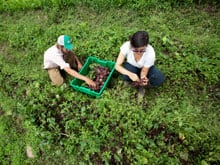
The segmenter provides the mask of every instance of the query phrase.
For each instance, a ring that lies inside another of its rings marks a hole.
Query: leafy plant
[[[0,161],[3,165],[8,163],[17,164],[110,164],[217,164],[219,160],[219,94],[219,59],[218,55],[219,49],[219,12],[216,10],[217,6],[210,6],[209,10],[202,6],[193,7],[194,2],[202,4],[207,1],[141,1],[137,2],[120,0],[100,1],[71,1],[55,0],[53,1],[32,1],[32,7],[30,1],[1,1],[4,7],[1,11],[0,36],[0,42],[2,46],[0,50],[0,120],[0,132],[2,136],[0,140]],[[100,99],[94,99],[82,93],[74,91],[69,85],[69,80],[59,88],[51,86],[47,73],[42,67],[44,50],[56,43],[56,39],[61,33],[70,35],[75,46],[74,51],[83,63],[90,54],[102,59],[116,61],[122,43],[128,40],[129,36],[136,31],[144,29],[150,33],[150,44],[155,48],[157,60],[155,65],[166,74],[166,81],[162,87],[146,89],[146,94],[141,103],[138,99],[136,89],[127,87],[123,82],[119,74],[115,72],[107,89],[103,93]],[[31,159],[26,157],[25,153],[27,145],[31,147],[35,156]]]

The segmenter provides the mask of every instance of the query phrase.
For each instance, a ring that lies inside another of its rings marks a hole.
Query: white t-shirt
[[[70,67],[70,65],[64,61],[63,57],[63,53],[55,46],[57,45],[55,45],[51,47],[45,51],[44,56],[44,69],[46,69],[60,67],[60,69],[64,69],[66,67]]]
[[[122,54],[124,54],[126,58],[128,63],[134,66],[139,68],[146,67],[148,68],[154,65],[155,59],[155,53],[154,48],[150,45],[148,44],[146,48],[146,50],[143,54],[141,58],[137,63],[134,56],[134,51],[133,53],[132,48],[130,42],[131,41],[128,41],[126,42],[120,47],[120,52],[121,50]]]

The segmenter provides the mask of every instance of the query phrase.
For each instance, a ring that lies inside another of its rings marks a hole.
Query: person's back
[[[73,45],[69,36],[65,35],[58,36],[57,43],[46,50],[44,54],[44,68],[48,73],[53,85],[54,85],[58,86],[63,84],[64,83],[64,79],[61,73],[61,70],[63,70],[72,76],[82,80],[86,82],[89,86],[95,86],[95,83],[90,79],[78,73],[78,71],[82,66],[82,65],[78,58],[73,54],[72,50],[74,46]]]

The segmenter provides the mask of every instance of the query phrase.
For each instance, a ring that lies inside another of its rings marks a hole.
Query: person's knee
[[[164,83],[165,79],[165,78],[164,74],[160,72],[160,73],[156,75],[151,77],[150,80],[150,85],[155,86],[160,86]]]
[[[48,69],[48,73],[50,78],[52,82],[52,85],[59,86],[63,84],[64,83],[64,79],[60,72],[60,70],[56,68],[52,69]]]
[[[123,75],[122,73],[122,80],[127,81],[129,81],[130,83],[131,79],[126,75]]]
[[[162,75],[156,80],[155,85],[156,86],[160,86],[164,83],[165,79],[165,77],[166,76]]]
[[[132,65],[127,62],[124,64],[124,68],[129,71],[138,75],[140,74],[141,70],[141,69],[136,67]]]

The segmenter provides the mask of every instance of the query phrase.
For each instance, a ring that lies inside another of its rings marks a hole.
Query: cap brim
[[[65,48],[68,50],[72,50],[74,46],[72,45],[74,44],[67,44],[69,45],[65,45]]]

